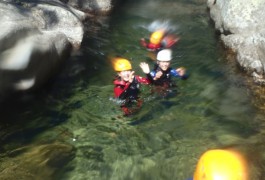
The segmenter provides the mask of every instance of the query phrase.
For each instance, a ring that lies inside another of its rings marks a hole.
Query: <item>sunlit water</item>
[[[232,71],[228,66],[223,58],[222,51],[207,12],[205,3],[194,0],[173,0],[139,1],[132,0],[126,2],[110,19],[102,20],[102,26],[88,25],[88,32],[80,51],[76,52],[64,68],[62,73],[42,91],[34,95],[27,95],[13,102],[17,105],[7,105],[1,117],[4,121],[2,128],[17,128],[17,132],[7,138],[0,150],[3,153],[22,146],[58,142],[70,143],[77,149],[75,158],[66,166],[61,165],[66,171],[56,179],[86,180],[91,179],[153,179],[170,179],[185,180],[192,176],[198,158],[207,149],[239,144],[243,141],[259,133],[257,127],[256,113],[247,90],[240,75]],[[117,55],[130,59],[137,74],[144,76],[139,67],[139,63],[144,61],[152,65],[148,51],[140,46],[139,40],[143,37],[147,38],[151,30],[160,25],[165,25],[182,38],[174,48],[174,58],[172,62],[172,67],[183,66],[187,68],[190,78],[184,81],[176,79],[178,86],[178,95],[168,98],[154,98],[149,93],[149,87],[143,87],[144,105],[138,113],[130,117],[123,117],[118,104],[112,100],[113,92],[112,81],[115,75],[110,62],[110,57]]]

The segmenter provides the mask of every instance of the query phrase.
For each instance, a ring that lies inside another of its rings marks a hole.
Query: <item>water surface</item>
[[[181,0],[154,0],[127,0],[112,17],[100,20],[102,26],[88,24],[88,31],[84,40],[81,50],[74,54],[64,68],[62,73],[57,77],[40,92],[36,94],[26,95],[13,102],[17,105],[7,105],[1,117],[4,121],[2,127],[6,128],[10,127],[19,129],[14,135],[8,136],[1,150],[5,152],[23,146],[57,142],[70,143],[77,149],[75,157],[67,166],[62,167],[66,170],[55,179],[69,179],[76,180],[87,179],[173,179],[184,180],[192,176],[198,158],[207,149],[221,147],[239,143],[258,134],[257,121],[252,121],[256,116],[256,110],[251,104],[251,98],[240,74],[231,70],[223,57],[223,50],[209,18],[206,7],[206,3],[194,0],[187,1]],[[153,63],[147,50],[140,46],[139,40],[143,37],[148,38],[151,30],[161,25],[169,27],[173,33],[179,35],[181,39],[177,45],[173,47],[173,54],[172,67],[186,67],[191,77],[184,81],[176,79],[178,86],[178,95],[168,98],[155,98],[150,95],[148,87],[143,87],[144,104],[140,112],[130,117],[123,117],[118,105],[112,101],[113,91],[112,81],[115,75],[110,62],[110,57],[118,55],[130,59],[137,74],[144,76],[139,67],[139,63],[145,61],[152,67]]]

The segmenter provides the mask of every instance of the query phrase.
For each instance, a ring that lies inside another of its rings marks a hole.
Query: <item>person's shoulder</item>
[[[125,85],[126,83],[124,81],[117,79],[116,78],[113,82],[114,85]]]

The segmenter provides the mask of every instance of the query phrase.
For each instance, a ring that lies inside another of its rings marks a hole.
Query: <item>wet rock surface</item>
[[[16,4],[14,3],[0,2],[0,25],[2,29],[0,33],[0,78],[1,82],[0,89],[0,99],[2,99],[11,92],[24,91],[39,88],[53,76],[62,65],[64,61],[68,58],[73,47],[81,43],[83,35],[83,28],[80,19],[85,15],[80,12],[72,10],[64,6],[60,5],[49,4],[50,2],[40,4],[34,3]]]
[[[80,48],[84,34],[84,23],[89,19],[94,18],[100,14],[108,14],[112,9],[116,1],[103,1],[99,0],[91,1],[68,1],[50,0],[46,1],[40,0],[34,0],[30,1],[24,0],[20,1],[10,0],[5,0],[0,3],[0,24],[1,28],[0,37],[0,82],[0,103],[8,95],[12,92],[21,92],[33,90],[40,88],[51,78],[55,75],[63,64],[70,56],[73,51]]]
[[[240,0],[208,0],[207,4],[210,11],[211,18],[212,18],[215,24],[215,28],[220,32],[220,36],[222,41],[226,47],[232,49],[236,54],[236,59],[241,68],[247,72],[251,76],[256,83],[263,84],[265,83],[264,74],[265,69],[264,66],[265,52],[264,54],[265,46],[265,24],[263,20],[265,16],[265,0],[252,0],[248,1]]]

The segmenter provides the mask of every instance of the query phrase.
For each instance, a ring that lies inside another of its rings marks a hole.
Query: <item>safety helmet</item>
[[[235,151],[231,150],[223,150],[218,149],[214,150],[210,150],[204,153],[200,158],[195,171],[194,175],[193,180],[248,180],[248,174],[246,162],[242,155]]]
[[[164,49],[160,51],[159,51],[157,55],[157,60],[160,61],[170,61],[172,58],[172,53],[171,49]]]
[[[150,37],[150,43],[155,44],[155,45],[160,44],[164,36],[165,32],[163,30],[160,30],[153,32]]]
[[[114,70],[119,72],[122,71],[131,70],[132,68],[132,66],[130,62],[129,61],[129,60],[122,58],[116,58],[113,60],[113,64]]]

